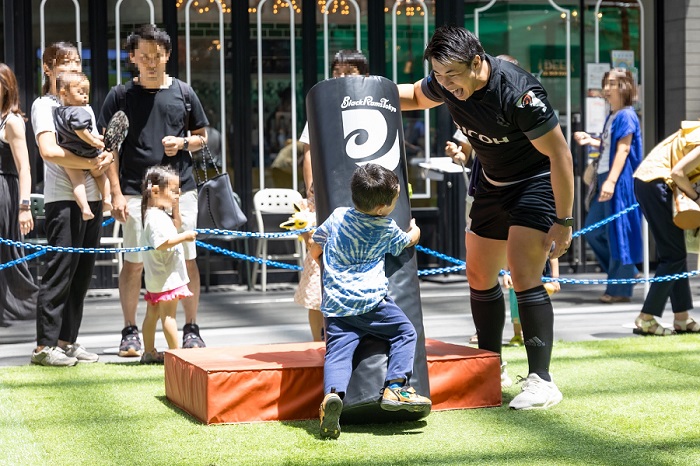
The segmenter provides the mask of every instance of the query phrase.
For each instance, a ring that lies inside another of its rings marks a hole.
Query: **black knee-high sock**
[[[470,301],[473,318],[477,331],[479,348],[495,352],[500,354],[502,345],[503,331],[505,320],[505,300],[500,285],[498,285],[488,290],[477,290],[470,287]]]
[[[519,311],[529,366],[529,373],[535,373],[544,380],[551,381],[549,371],[553,342],[554,324],[553,309],[550,298],[543,285],[531,289],[516,293]]]

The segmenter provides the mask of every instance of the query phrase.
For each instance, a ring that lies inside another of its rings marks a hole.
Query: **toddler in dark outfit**
[[[57,79],[57,88],[61,106],[54,109],[54,119],[58,145],[63,148],[81,157],[92,158],[100,154],[105,147],[101,138],[92,132],[95,127],[92,116],[84,107],[88,106],[90,85],[86,76],[82,73],[71,72],[60,75]],[[83,220],[89,220],[95,217],[88,203],[85,181],[86,170],[64,168],[73,186],[73,191],[76,201],[81,208]],[[95,178],[103,200],[103,210],[109,212],[112,208],[109,181],[104,173],[89,171],[90,175]]]

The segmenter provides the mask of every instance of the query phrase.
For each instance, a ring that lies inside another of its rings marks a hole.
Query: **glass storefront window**
[[[88,26],[88,0],[81,0],[77,2],[79,11],[78,15],[80,22],[76,29],[76,8],[72,0],[49,0],[44,5],[44,12],[45,30],[44,34],[45,46],[60,41],[67,41],[79,46],[82,52],[82,61],[83,71],[90,79],[90,61],[91,55]],[[41,0],[31,0],[33,15],[32,42],[36,64],[36,76],[37,80],[34,87],[38,97],[41,93],[43,74],[41,62],[41,31],[40,10]]]
[[[546,90],[551,103],[559,114],[562,129],[566,132],[567,75],[566,52],[567,35],[566,22],[566,14],[555,8],[547,1],[529,2],[498,1],[488,10],[477,12],[476,8],[484,6],[470,1],[465,10],[465,27],[474,31],[478,13],[479,37],[486,52],[491,55],[507,54],[517,59],[520,66],[531,73],[540,80]],[[573,13],[577,8],[578,2],[557,2],[557,5],[571,11],[570,43],[571,83],[571,106],[572,112],[580,111],[580,99],[578,99],[581,78],[580,59],[579,23]]]
[[[227,102],[231,102],[232,88],[231,70],[226,70],[226,61],[236,49],[230,42],[230,36],[226,29],[230,20],[230,5],[224,0],[219,3],[212,0],[193,1],[189,6],[189,45],[186,40],[186,32],[188,16],[186,9],[188,4],[187,0],[178,0],[176,4],[178,13],[178,29],[180,33],[178,39],[178,59],[179,79],[187,81],[188,64],[187,59],[189,46],[189,80],[204,108],[210,124],[208,128],[209,148],[214,159],[218,161],[227,153],[227,143],[222,125],[231,121],[230,108],[227,112]],[[221,77],[221,56],[222,46],[224,54],[223,72],[224,70],[223,84]],[[226,159],[225,164],[229,172],[233,172],[230,161]],[[222,88],[224,95],[223,109],[221,100]],[[223,45],[221,34],[223,30]]]
[[[269,0],[262,4],[260,0],[249,0],[249,16],[251,35],[249,46],[251,52],[252,110],[251,118],[253,130],[252,143],[253,179],[255,188],[269,187],[293,187],[292,173],[275,174],[273,179],[272,165],[278,153],[293,139],[292,130],[292,118],[294,117],[297,139],[303,127],[303,121],[299,115],[304,105],[301,96],[301,9],[296,0],[290,5],[283,1]],[[258,78],[258,65],[262,67],[262,83]],[[259,94],[262,100],[262,119],[259,113]],[[293,161],[301,160],[297,152],[293,151]],[[301,169],[297,169],[297,184],[301,178]],[[261,45],[261,56],[257,54],[259,38]],[[292,89],[292,73],[293,74],[296,89]],[[292,46],[294,50],[294,63],[292,63]],[[258,31],[258,18],[260,18],[260,31]],[[262,132],[262,149],[260,145],[260,136]],[[293,29],[290,22],[293,16]]]
[[[252,82],[251,102],[253,179],[259,189],[258,134],[263,133],[262,167],[266,186],[280,185],[292,186],[292,174],[273,179],[270,167],[275,157],[288,140],[300,135],[306,121],[302,64],[305,51],[302,46],[302,0],[290,0],[294,16],[294,41],[290,44],[289,14],[290,8],[285,0],[267,0],[261,10],[261,23],[263,80],[258,84],[257,69],[257,17],[260,0],[248,0],[250,40],[243,49],[250,53]],[[523,67],[541,79],[564,124],[565,120],[567,92],[565,74],[566,22],[561,13],[546,0],[501,0],[479,15],[479,34],[487,52],[494,55],[505,53],[515,56]],[[621,5],[604,2],[600,10],[600,18],[594,18],[595,0],[586,0],[584,14],[580,15],[578,0],[556,1],[559,6],[571,10],[571,112],[581,112],[581,81],[587,74],[580,68],[582,48],[586,63],[594,61],[594,20],[600,25],[600,62],[611,61],[612,50],[632,50],[635,58],[634,66],[639,68],[640,38],[640,11],[634,2]],[[222,119],[219,53],[222,46],[219,36],[219,3],[223,9],[224,27],[230,28],[232,0],[195,0],[190,6],[190,50],[191,82],[207,111],[213,128],[220,132]],[[386,77],[393,78],[392,15],[396,3],[397,61],[397,83],[411,83],[424,77],[424,18],[428,18],[429,38],[435,27],[435,0],[400,2],[384,0]],[[325,77],[324,10],[329,7],[327,62],[339,49],[356,49],[356,5],[359,10],[361,50],[368,53],[368,0],[316,0],[316,31],[317,81]],[[109,87],[117,82],[116,65],[119,58],[122,83],[132,76],[131,67],[122,48],[127,35],[138,26],[151,21],[148,0],[124,0],[120,5],[120,44],[115,43],[115,8],[118,0],[106,0],[109,67]],[[403,113],[409,172],[414,193],[430,192],[416,163],[425,159],[425,134],[431,135],[430,156],[441,156],[445,141],[435,140],[437,111],[433,110],[427,128],[423,112]],[[49,0],[45,5],[46,21],[45,44],[60,40],[76,41],[74,4],[72,0]],[[177,0],[179,31],[177,57],[181,79],[186,79],[185,9],[188,0]],[[91,48],[89,42],[88,14],[89,0],[79,0],[84,72],[90,73]],[[38,96],[41,85],[39,10],[41,0],[31,0],[33,11],[33,48],[36,59],[36,81],[33,86]],[[490,3],[483,0],[464,0],[464,27],[474,29],[475,9]],[[231,122],[231,92],[235,70],[225,69],[224,97],[226,121]],[[224,37],[225,63],[242,48],[239,44],[230,44],[228,30]],[[153,0],[154,22],[163,25],[163,0]],[[263,125],[258,129],[258,85],[263,91]],[[580,43],[581,16],[584,16],[585,44]],[[303,193],[302,172],[298,170],[297,186]],[[296,97],[296,110],[291,109],[292,96]],[[292,66],[296,87],[291,88]],[[296,134],[292,134],[292,121],[296,121]],[[296,63],[291,63],[293,46]]]

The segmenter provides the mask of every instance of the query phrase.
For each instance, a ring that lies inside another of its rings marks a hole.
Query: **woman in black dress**
[[[19,94],[16,78],[12,70],[5,63],[0,63],[0,237],[6,239],[19,240],[21,235],[29,233],[33,228],[33,219],[30,211],[29,196],[31,189],[31,180],[29,160],[26,142],[24,117],[19,107]],[[6,326],[13,320],[33,319],[36,315],[37,287],[25,262],[0,270],[0,326]],[[0,247],[0,264],[4,264],[24,257],[24,250],[3,243]]]

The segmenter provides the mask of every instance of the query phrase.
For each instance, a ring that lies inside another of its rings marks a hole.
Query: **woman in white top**
[[[70,43],[58,42],[46,47],[42,58],[44,77],[43,95],[34,101],[31,112],[32,125],[40,154],[45,163],[44,189],[45,203],[46,232],[48,244],[54,246],[90,248],[98,247],[101,233],[102,211],[100,196],[93,177],[87,176],[85,182],[89,203],[94,214],[94,219],[85,221],[73,195],[72,185],[64,168],[71,168],[87,170],[96,169],[104,171],[113,160],[112,154],[106,151],[96,158],[88,159],[79,157],[57,145],[52,111],[60,105],[56,96],[56,77],[65,72],[81,72],[81,63],[77,48]],[[37,310],[37,346],[31,357],[31,363],[49,366],[71,366],[81,362],[96,362],[99,356],[89,352],[76,342],[82,318],[84,299],[90,284],[95,260],[95,254],[48,252],[47,256],[47,269],[41,280]]]

